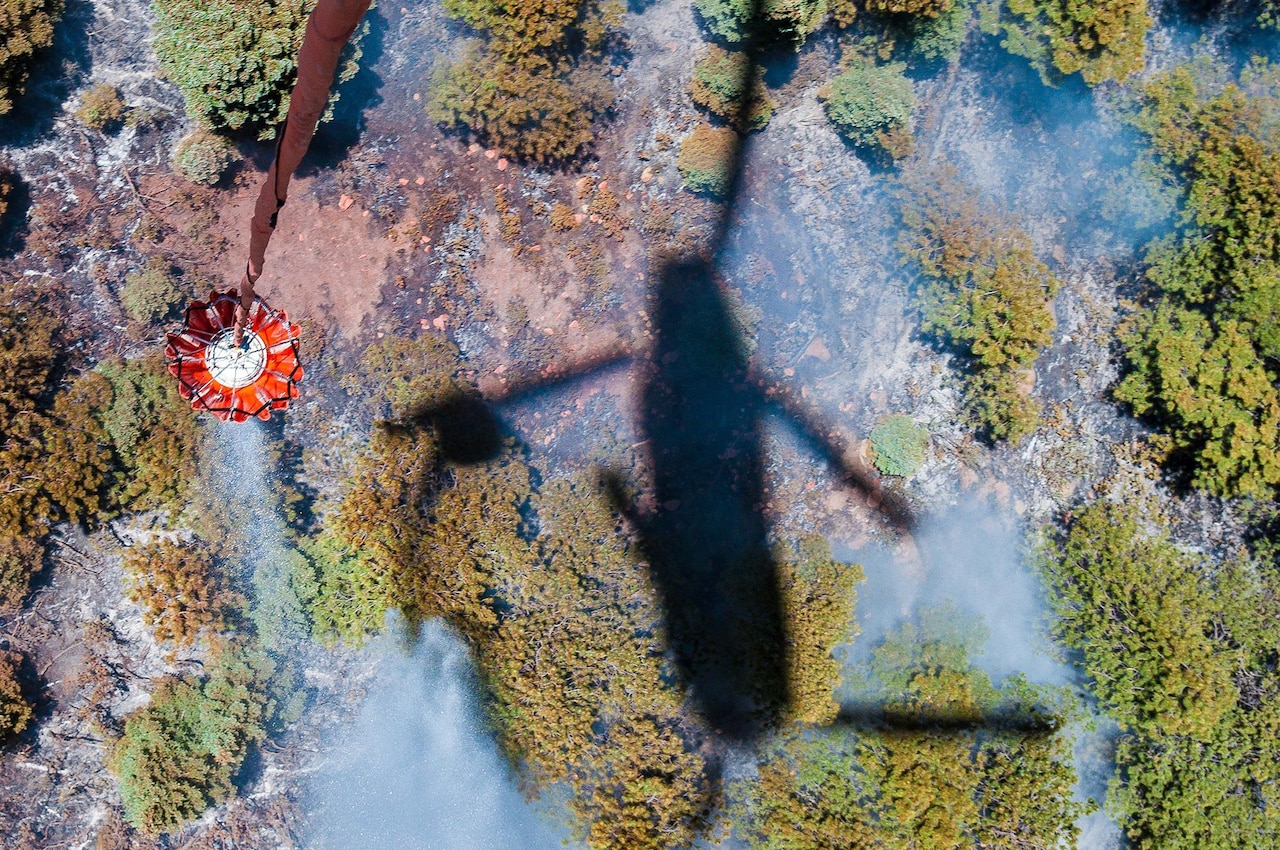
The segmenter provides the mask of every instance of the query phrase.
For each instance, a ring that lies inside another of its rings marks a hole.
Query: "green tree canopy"
[[[1214,622],[1212,603],[1201,560],[1175,547],[1135,495],[1128,492],[1120,501],[1098,500],[1074,517],[1064,542],[1054,550],[1045,573],[1059,620],[1058,631],[1065,643],[1083,653],[1085,669],[1106,709],[1126,728],[1145,733],[1158,732],[1204,738],[1209,737],[1236,700],[1232,680],[1232,661],[1210,637]]]
[[[1280,482],[1280,402],[1275,389],[1275,364],[1280,355],[1280,161],[1280,96],[1276,92],[1277,72],[1265,64],[1251,65],[1234,81],[1223,82],[1223,73],[1201,60],[1157,76],[1136,92],[1129,120],[1146,137],[1160,179],[1179,188],[1181,201],[1174,232],[1153,242],[1146,251],[1147,277],[1155,292],[1154,300],[1129,322],[1124,335],[1125,357],[1130,370],[1115,392],[1139,414],[1153,417],[1177,455],[1189,459],[1194,485],[1219,495],[1266,495]]]
[[[260,671],[234,652],[223,655],[208,677],[166,678],[158,684],[149,704],[127,717],[123,735],[113,746],[108,765],[118,778],[126,818],[137,828],[152,835],[172,831],[234,793],[233,779],[251,747],[265,738],[264,718],[268,708]]]
[[[828,0],[762,0],[760,8],[762,16],[755,34],[766,42],[792,44],[798,51],[810,34],[820,26],[828,11]],[[732,45],[748,41],[753,34],[751,17],[757,6],[752,0],[695,0],[695,7],[706,26],[715,36]]]
[[[296,60],[314,0],[152,0],[157,22],[154,48],[163,72],[182,92],[188,113],[206,128],[220,132],[246,131],[268,139],[287,114],[290,96],[296,77]],[[359,56],[358,37],[338,73],[343,82],[355,75]]]
[[[1276,647],[1280,645],[1280,600],[1275,589],[1274,564],[1254,560],[1241,551],[1215,561],[1175,546],[1167,530],[1167,520],[1155,513],[1153,500],[1130,480],[1136,469],[1107,484],[1102,498],[1076,512],[1062,540],[1050,547],[1044,567],[1063,642],[1083,655],[1091,690],[1101,705],[1127,728],[1115,751],[1116,773],[1108,793],[1108,805],[1138,850],[1186,850],[1223,844],[1245,847],[1274,846],[1280,834],[1273,808],[1280,802],[1280,678],[1276,674]]]

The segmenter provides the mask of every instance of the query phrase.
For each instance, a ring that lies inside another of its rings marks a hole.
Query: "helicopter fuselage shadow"
[[[629,518],[666,614],[673,654],[692,701],[710,726],[733,739],[751,738],[772,725],[787,703],[787,648],[777,566],[771,553],[764,507],[762,436],[763,401],[752,385],[748,362],[709,263],[698,259],[672,264],[661,272],[652,307],[656,342],[642,371],[638,423],[652,481],[646,510],[631,503],[619,478],[605,479],[614,507]]]

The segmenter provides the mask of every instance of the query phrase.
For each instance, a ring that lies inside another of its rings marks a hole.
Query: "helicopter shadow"
[[[637,484],[611,468],[600,471],[605,493],[636,539],[661,604],[678,675],[693,706],[709,726],[725,739],[748,743],[776,726],[788,710],[789,639],[766,501],[766,427],[773,418],[786,422],[843,483],[877,506],[886,526],[908,532],[916,520],[906,501],[885,490],[873,468],[856,461],[852,437],[844,439],[750,361],[711,260],[696,257],[674,260],[658,271],[650,312],[654,341],[647,350],[610,349],[556,369],[551,375],[512,376],[503,388],[484,393],[456,390],[415,411],[403,427],[431,427],[437,435],[442,457],[452,464],[475,464],[495,458],[512,433],[499,416],[503,407],[542,398],[613,370],[629,368],[636,383],[637,445],[645,480]]]
[[[462,392],[416,412],[414,422],[432,426],[440,436],[442,457],[454,463],[476,463],[496,457],[510,433],[498,413],[504,407],[558,391],[611,369],[630,368],[637,384],[635,406],[643,469],[649,480],[636,484],[614,469],[600,472],[605,493],[636,539],[660,601],[680,682],[695,710],[726,742],[749,745],[780,727],[792,703],[788,685],[791,650],[766,495],[766,426],[775,419],[790,427],[807,449],[827,466],[839,486],[851,488],[876,510],[886,529],[910,534],[919,520],[906,498],[884,485],[875,469],[855,452],[858,439],[831,426],[815,408],[752,362],[723,292],[719,270],[725,263],[729,231],[740,203],[747,141],[738,141],[726,165],[727,181],[708,242],[700,252],[668,259],[651,272],[652,343],[646,351],[618,348],[570,363],[553,363],[525,377],[511,375],[501,388],[481,393]],[[1050,721],[1021,710],[983,717],[936,712],[906,716],[869,702],[843,706],[833,726],[905,733],[927,729],[942,734],[968,734],[978,728],[1036,736],[1054,732]],[[760,29],[746,41],[740,92],[749,92],[755,69],[777,45],[778,37]],[[752,106],[745,97],[736,104],[742,116]],[[753,20],[761,20],[761,4],[756,2]]]

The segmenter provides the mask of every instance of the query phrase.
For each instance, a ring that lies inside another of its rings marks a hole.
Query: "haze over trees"
[[[737,780],[732,791],[734,832],[752,848],[783,850],[869,846],[907,849],[920,847],[1051,848],[1073,843],[1082,806],[1071,799],[1075,778],[1066,737],[1049,731],[1061,720],[1062,697],[1015,680],[999,690],[968,658],[973,642],[982,640],[981,630],[948,606],[923,611],[919,624],[908,623],[888,636],[876,651],[865,697],[882,703],[885,715],[912,720],[907,729],[885,728],[797,730],[779,736],[762,755],[756,776]],[[999,706],[1008,714],[1046,724],[1040,733],[980,730],[981,719]]]
[[[1001,34],[1001,45],[1011,53],[1028,59],[1048,85],[1078,72],[1089,86],[1108,80],[1123,80],[1143,66],[1145,38],[1151,23],[1146,0],[1101,0],[1091,3],[1063,2],[1059,0],[1008,0],[1007,11],[983,11],[983,28],[992,35]],[[1000,8],[993,3],[991,10]]]

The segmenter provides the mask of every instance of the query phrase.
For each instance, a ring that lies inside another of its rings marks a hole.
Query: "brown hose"
[[[290,180],[308,148],[320,117],[327,103],[341,52],[370,5],[371,0],[319,0],[309,19],[298,57],[298,73],[285,123],[277,139],[276,156],[264,182],[251,219],[249,253],[241,288],[241,309],[237,311],[237,328],[238,332],[255,296],[253,285],[262,273],[266,248],[276,226],[278,212],[286,200]]]

